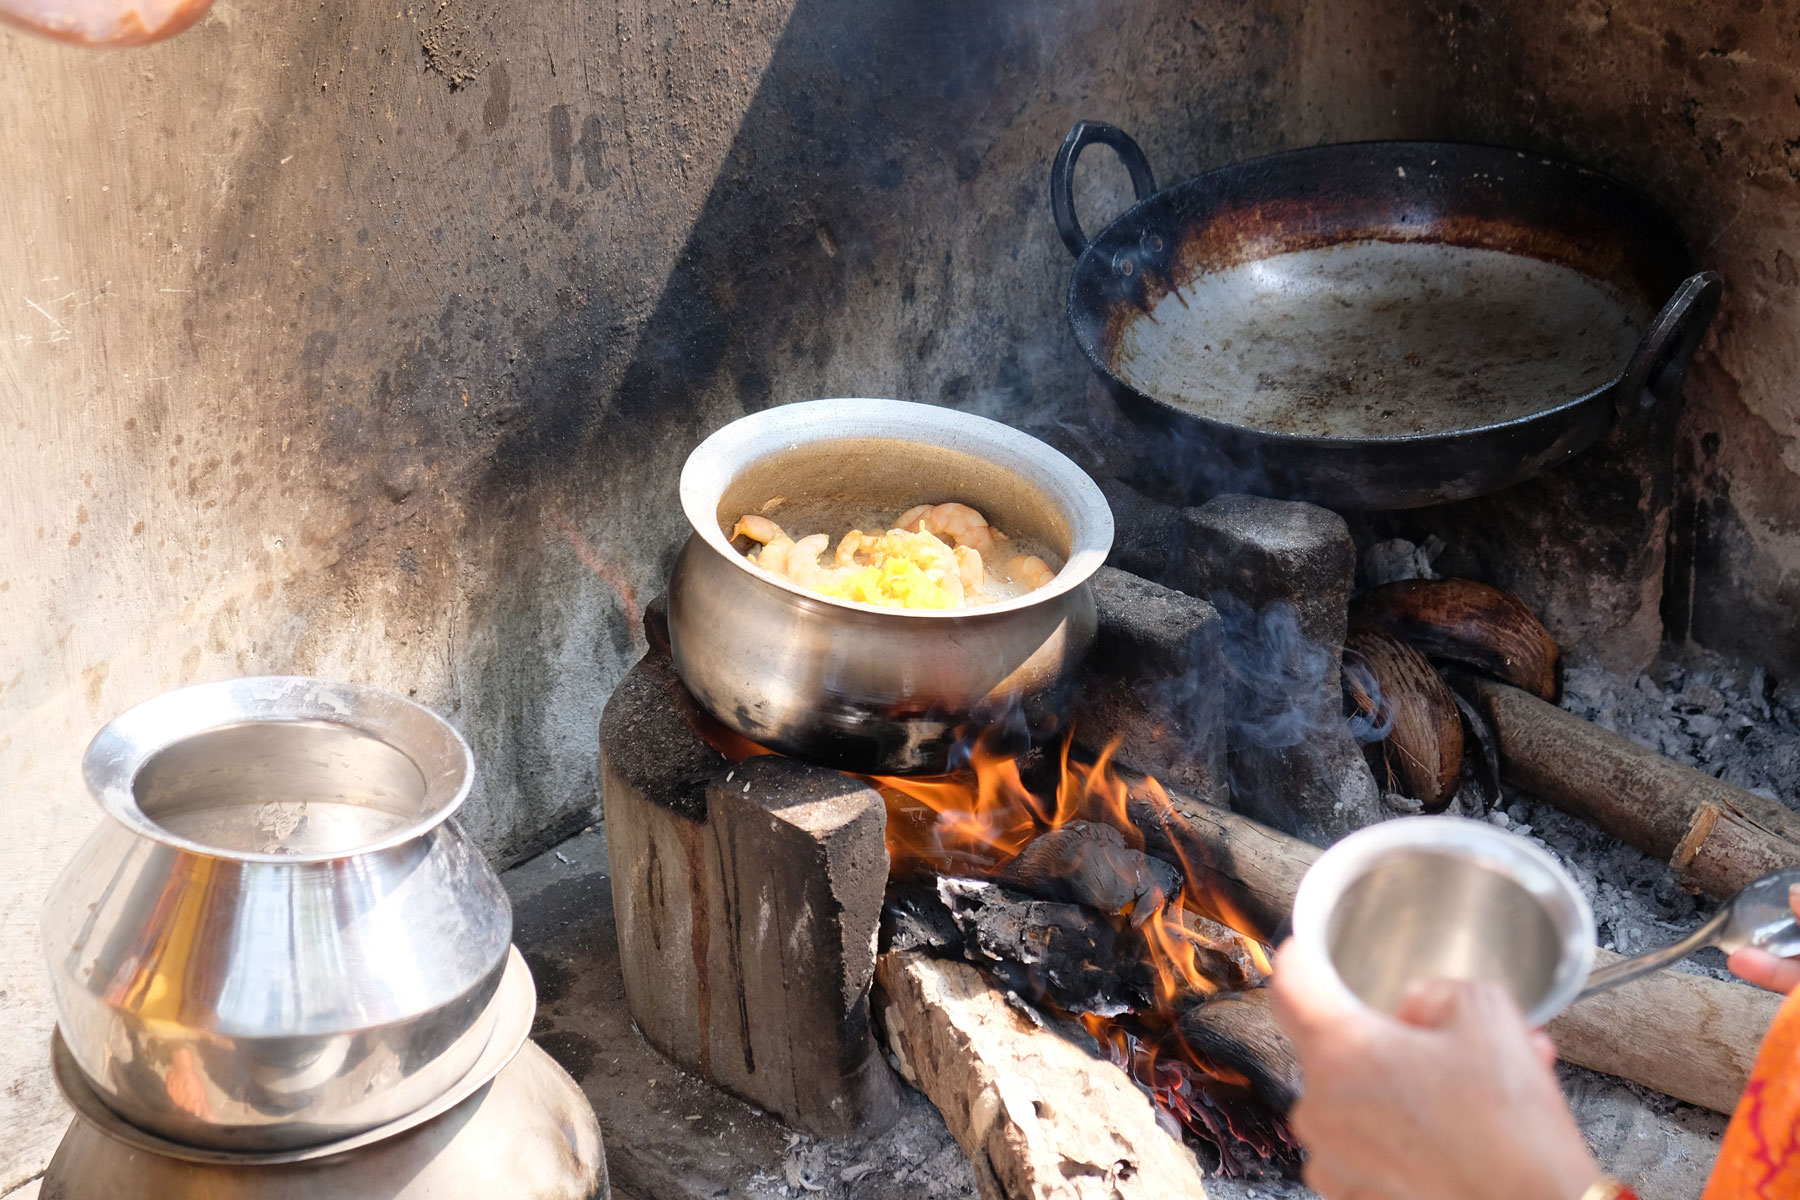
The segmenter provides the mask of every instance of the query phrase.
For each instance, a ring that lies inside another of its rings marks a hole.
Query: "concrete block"
[[[1178,561],[1184,530],[1180,522],[1181,510],[1151,498],[1115,479],[1102,477],[1098,482],[1114,516],[1115,539],[1107,560],[1109,565],[1151,581],[1166,582],[1171,561]]]
[[[1100,624],[1074,716],[1074,733],[1079,744],[1096,751],[1117,739],[1117,760],[1194,797],[1225,804],[1226,695],[1223,690],[1222,623],[1216,610],[1205,601],[1107,565],[1092,580]]]
[[[878,793],[840,772],[773,755],[732,765],[700,737],[690,719],[694,706],[666,657],[654,651],[635,667],[611,698],[600,723],[600,759],[611,881],[627,1007],[648,1041],[675,1061],[814,1135],[839,1137],[884,1127],[894,1116],[895,1083],[869,1032],[868,1006],[881,901],[886,880],[885,811]]]
[[[1340,669],[1356,563],[1355,545],[1342,517],[1315,505],[1231,494],[1182,511],[1178,520],[1179,548],[1170,565],[1170,581],[1182,590],[1210,601],[1222,618],[1221,688],[1229,705],[1228,757],[1231,801],[1235,810],[1321,846],[1385,816],[1378,786],[1343,717]]]

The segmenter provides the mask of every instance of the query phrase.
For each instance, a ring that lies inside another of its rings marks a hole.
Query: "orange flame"
[[[972,754],[970,769],[957,775],[928,778],[879,776],[872,780],[889,800],[888,849],[896,868],[920,863],[944,874],[991,874],[1002,868],[1035,837],[1078,820],[1109,825],[1123,833],[1128,843],[1141,850],[1145,839],[1130,818],[1128,803],[1133,791],[1112,765],[1118,741],[1108,745],[1091,765],[1072,761],[1064,738],[1053,795],[1046,800],[1023,782],[1018,761],[978,744]],[[1148,916],[1129,913],[1144,935],[1159,1008],[1175,1007],[1176,1000],[1214,993],[1220,985],[1203,967],[1208,952],[1231,949],[1190,926],[1178,899],[1164,898]],[[1252,939],[1230,932],[1233,941],[1265,975],[1269,969],[1266,951]],[[1181,862],[1185,890],[1204,888],[1205,875],[1197,863]],[[1169,797],[1154,779],[1147,779],[1139,793],[1166,811]]]

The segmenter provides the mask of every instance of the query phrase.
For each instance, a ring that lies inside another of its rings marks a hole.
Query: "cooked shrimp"
[[[958,568],[958,573],[966,598],[982,594],[985,579],[982,557],[978,551],[969,547],[958,545],[954,551]]]
[[[731,539],[746,537],[765,545],[777,539],[788,539],[788,535],[774,521],[760,515],[750,514],[741,517],[732,530]]]
[[[1030,588],[1035,589],[1048,584],[1054,577],[1054,573],[1044,560],[1034,555],[1022,555],[1013,557],[1009,565],[1009,573],[1013,580],[1024,583]]]
[[[911,531],[917,530],[922,522],[925,530],[939,537],[951,539],[957,546],[965,546],[982,553],[990,553],[994,548],[994,538],[986,520],[978,511],[967,505],[955,502],[926,506],[917,506],[901,516],[899,527]]]
[[[858,566],[856,555],[866,548],[872,549],[878,542],[878,538],[866,535],[859,530],[852,530],[840,540],[835,553],[835,565],[840,568],[848,568]]]
[[[820,585],[832,582],[832,574],[818,562],[819,556],[829,547],[830,537],[825,534],[814,534],[799,539],[788,552],[786,558],[786,574],[789,579],[802,586],[816,590]]]
[[[776,537],[762,547],[759,553],[752,561],[769,572],[783,576],[787,575],[789,554],[794,548],[795,543],[782,534]]]

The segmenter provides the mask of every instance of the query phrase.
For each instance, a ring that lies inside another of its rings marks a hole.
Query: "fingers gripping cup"
[[[1294,938],[1306,954],[1331,965],[1330,980],[1362,1004],[1392,1014],[1410,987],[1425,980],[1486,980],[1507,988],[1530,1024],[1542,1025],[1563,1010],[1581,991],[1593,964],[1595,927],[1588,904],[1568,872],[1534,843],[1481,822],[1455,817],[1416,817],[1387,822],[1358,832],[1329,848],[1306,873],[1297,894],[1293,917]]]

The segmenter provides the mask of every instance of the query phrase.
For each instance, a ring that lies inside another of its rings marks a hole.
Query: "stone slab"
[[[1209,603],[1109,565],[1097,572],[1093,581],[1099,625],[1074,717],[1075,736],[1082,745],[1096,751],[1116,741],[1118,761],[1189,794],[1216,803],[1225,803],[1226,698],[1220,689],[1222,622]]]

